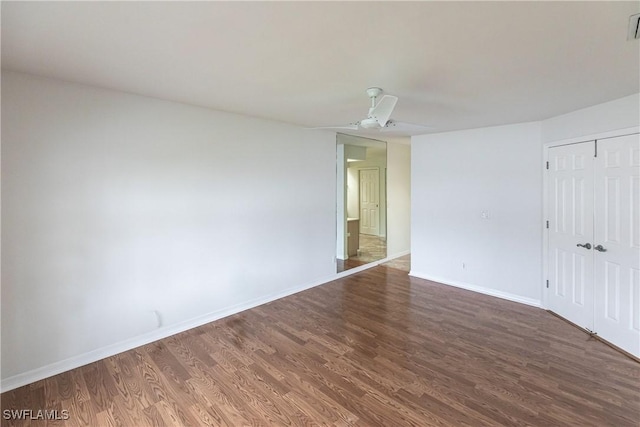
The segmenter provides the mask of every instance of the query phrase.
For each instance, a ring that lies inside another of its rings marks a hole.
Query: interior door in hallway
[[[360,231],[362,234],[379,235],[380,219],[379,205],[380,201],[379,169],[361,169],[359,172],[359,188],[360,210]]]
[[[596,223],[594,239],[595,287],[595,329],[601,337],[636,356],[640,356],[640,134],[597,140],[597,156],[595,160],[595,219]]]
[[[547,303],[550,310],[564,317],[581,327],[593,330],[594,295],[593,268],[594,256],[592,248],[593,238],[593,166],[595,146],[594,142],[583,143],[549,148],[548,194],[549,232],[548,248],[549,288]]]

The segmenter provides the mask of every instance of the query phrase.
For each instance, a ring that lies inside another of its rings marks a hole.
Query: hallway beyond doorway
[[[386,239],[383,237],[365,234],[359,234],[359,240],[358,255],[349,257],[347,260],[338,260],[337,269],[337,273],[353,268],[376,261],[378,261],[386,257]]]

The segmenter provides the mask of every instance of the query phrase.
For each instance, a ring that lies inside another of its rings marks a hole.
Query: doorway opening
[[[387,149],[385,142],[349,135],[337,134],[337,236],[336,255],[337,273],[386,258],[387,254],[386,187]]]

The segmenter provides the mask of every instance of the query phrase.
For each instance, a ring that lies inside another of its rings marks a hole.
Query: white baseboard
[[[538,308],[542,308],[541,301],[493,289],[462,282],[449,280],[444,278],[433,276],[412,270],[411,270],[409,274],[411,276],[463,289],[503,299],[531,306]]]
[[[361,266],[312,282],[303,285],[290,288],[283,291],[251,300],[234,306],[219,310],[172,325],[166,326],[132,338],[41,367],[0,380],[0,392],[5,392],[100,360],[150,343],[220,319],[267,303],[335,280],[371,268],[395,258],[408,254],[411,251],[405,251],[374,262]]]
[[[300,286],[290,288],[280,292],[245,302],[234,306],[219,310],[172,325],[157,329],[147,333],[110,345],[94,350],[32,370],[9,377],[0,381],[0,392],[5,392],[97,361],[185,331],[273,301],[314,287],[337,279],[337,275]]]

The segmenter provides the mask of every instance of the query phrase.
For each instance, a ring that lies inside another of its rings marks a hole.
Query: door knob
[[[601,252],[605,252],[608,250],[601,245],[598,245],[593,248],[596,250]]]
[[[587,249],[591,249],[592,247],[590,243],[585,243],[587,244],[577,244],[578,247],[582,247]]]

